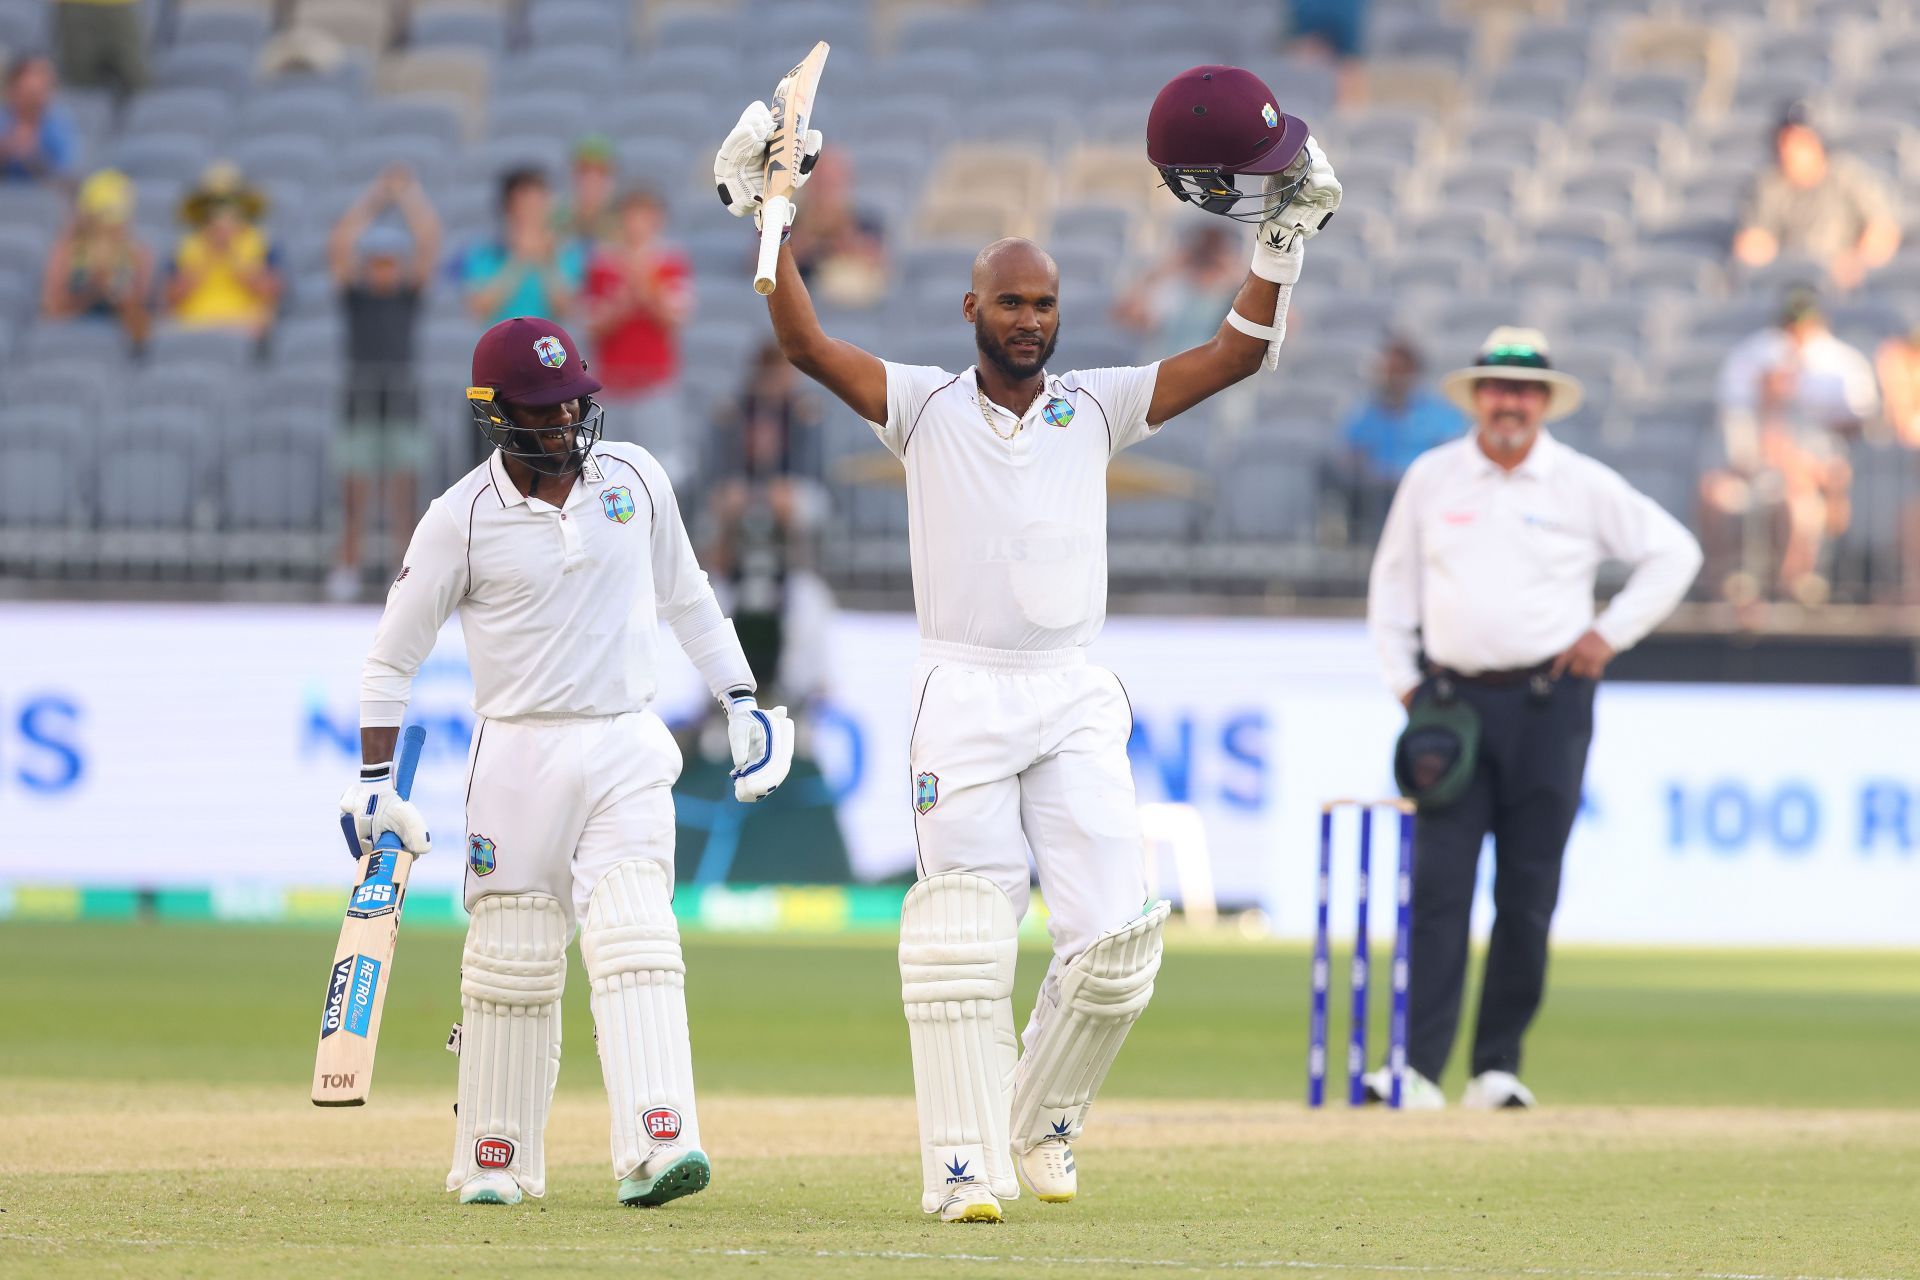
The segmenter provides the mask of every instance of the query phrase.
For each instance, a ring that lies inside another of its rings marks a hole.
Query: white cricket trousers
[[[681,770],[683,756],[663,722],[650,710],[603,717],[537,717],[478,721],[470,754],[467,794],[464,900],[469,911],[486,895],[540,893],[554,896],[568,912],[570,927],[583,917],[593,888],[613,865],[632,858],[660,862],[672,884],[675,828],[671,789]]]
[[[1087,662],[1083,650],[1008,651],[923,640],[915,681],[910,761],[920,877],[965,871],[988,877],[1008,894],[1017,917],[1024,916],[1029,896],[1029,847],[1048,909],[1055,958],[1049,979],[1103,934],[1139,917],[1147,891],[1141,832],[1127,752],[1132,716],[1125,692],[1113,673]]]

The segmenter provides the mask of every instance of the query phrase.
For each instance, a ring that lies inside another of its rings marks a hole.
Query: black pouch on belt
[[[1440,675],[1417,693],[1410,708],[1407,723],[1397,741],[1394,756],[1394,777],[1402,795],[1414,801],[1421,812],[1432,812],[1449,806],[1461,797],[1475,773],[1482,725],[1477,711],[1460,695],[1452,680]]]

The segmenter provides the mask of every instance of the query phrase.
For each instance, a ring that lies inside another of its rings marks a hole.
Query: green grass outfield
[[[566,1058],[551,1142],[548,1198],[517,1211],[459,1210],[439,1188],[447,1162],[454,1060],[440,1048],[457,1009],[458,934],[404,930],[371,1107],[319,1112],[305,1101],[331,932],[230,926],[0,924],[0,1185],[0,1274],[260,1275],[613,1274],[668,1267],[675,1276],[1108,1274],[1266,1270],[1330,1275],[1920,1277],[1920,954],[1561,950],[1524,1074],[1547,1105],[1530,1115],[1309,1114],[1296,1103],[1303,1090],[1307,955],[1300,948],[1175,936],[1153,1006],[1135,1031],[1080,1147],[1083,1197],[1064,1208],[1020,1200],[1003,1228],[941,1228],[918,1215],[910,1076],[889,942],[791,941],[689,935],[690,1017],[716,1184],[706,1194],[652,1213],[612,1205],[597,1068],[577,955],[566,1007]],[[1030,1000],[1044,957],[1024,952],[1020,1002]]]

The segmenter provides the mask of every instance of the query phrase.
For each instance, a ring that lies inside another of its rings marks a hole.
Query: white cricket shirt
[[[415,530],[363,668],[361,720],[366,728],[401,724],[414,677],[450,612],[458,606],[475,688],[475,712],[488,719],[534,716],[609,716],[645,709],[656,694],[658,620],[665,619],[718,694],[755,683],[689,542],[670,483],[654,457],[636,445],[602,442],[561,508],[520,494],[496,452],[432,503]]]
[[[887,422],[872,425],[881,441],[905,463],[913,586],[920,633],[924,639],[1004,650],[1053,650],[1085,646],[1099,633],[1106,613],[1106,472],[1113,455],[1157,430],[1146,423],[1159,365],[1088,370],[1044,377],[1044,391],[1024,420],[988,401],[997,433],[983,414],[973,368],[955,374],[933,367],[887,363]]]
[[[1415,459],[1395,493],[1372,567],[1368,599],[1368,621],[1387,686],[1398,696],[1419,684],[1418,654],[1464,674],[1531,667],[1558,655],[1591,628],[1619,652],[1638,641],[1675,607],[1698,571],[1702,554],[1693,536],[1668,513],[1609,468],[1541,432],[1525,461],[1508,473],[1487,458],[1472,435],[1438,446]],[[1609,558],[1632,566],[1628,582],[1596,620],[1594,597],[1597,569]]]

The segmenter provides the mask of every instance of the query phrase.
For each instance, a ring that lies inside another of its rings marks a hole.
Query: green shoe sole
[[[651,1178],[632,1176],[621,1179],[617,1193],[620,1203],[629,1206],[657,1206],[700,1191],[707,1187],[711,1179],[710,1163],[704,1154],[696,1150],[687,1152],[664,1170]]]

